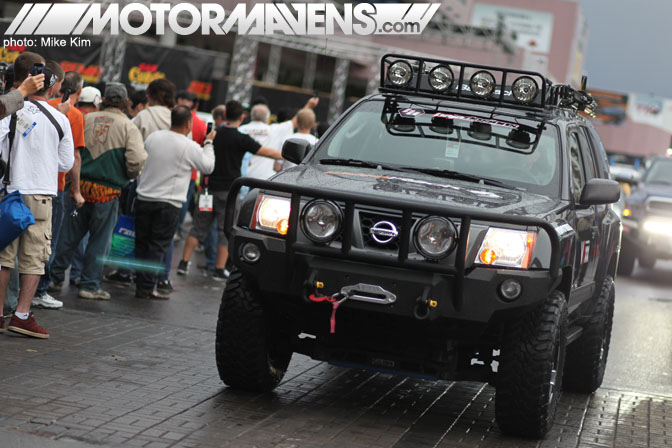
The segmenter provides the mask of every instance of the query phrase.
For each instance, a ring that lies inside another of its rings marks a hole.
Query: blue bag
[[[29,209],[23,201],[19,191],[15,191],[5,196],[0,202],[0,251],[4,250],[7,246],[20,236],[29,226],[35,224],[34,217]]]

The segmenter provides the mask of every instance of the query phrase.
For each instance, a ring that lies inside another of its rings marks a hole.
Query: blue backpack
[[[0,202],[0,251],[3,250],[16,239],[31,225],[35,224],[34,216],[24,202],[19,191],[14,191],[3,198]]]

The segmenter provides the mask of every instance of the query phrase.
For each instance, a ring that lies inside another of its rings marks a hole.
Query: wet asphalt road
[[[616,305],[610,352],[603,386],[627,390],[668,395],[672,395],[672,261],[660,262],[652,269],[645,269],[637,266],[631,277],[620,277],[616,279]],[[188,276],[177,276],[173,270],[171,277],[177,290],[174,299],[166,301],[151,301],[134,299],[132,289],[104,283],[104,287],[113,293],[114,300],[103,303],[76,299],[74,290],[68,294],[73,300],[67,300],[67,307],[82,310],[109,313],[114,315],[144,318],[185,327],[214,331],[219,303],[224,284],[213,280],[196,267],[202,260],[200,253],[195,256]],[[181,247],[178,243],[174,263],[176,267]]]
[[[663,262],[659,261],[652,270],[637,266],[631,277],[619,277],[616,281],[616,304],[610,351],[603,386],[629,390],[672,395],[672,261]]]

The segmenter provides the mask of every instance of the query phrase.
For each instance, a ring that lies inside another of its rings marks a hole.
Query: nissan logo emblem
[[[373,225],[370,229],[370,233],[373,239],[380,244],[384,244],[388,243],[398,236],[399,232],[397,228],[394,223],[387,221],[380,221]]]

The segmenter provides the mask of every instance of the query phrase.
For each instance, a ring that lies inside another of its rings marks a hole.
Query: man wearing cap
[[[141,133],[125,114],[128,108],[127,90],[122,83],[107,83],[100,112],[93,112],[85,115],[85,137],[86,147],[81,152],[80,192],[86,201],[75,216],[67,216],[64,221],[52,266],[51,276],[52,280],[51,290],[61,289],[65,276],[65,271],[70,265],[76,248],[88,231],[90,235],[84,258],[84,266],[80,283],[79,298],[98,300],[110,300],[110,294],[100,288],[103,266],[99,259],[108,254],[117,218],[121,189],[138,176],[144,165],[147,156]]]
[[[98,112],[102,98],[101,92],[96,88],[91,86],[83,87],[76,106],[84,115],[85,115],[91,112]]]

